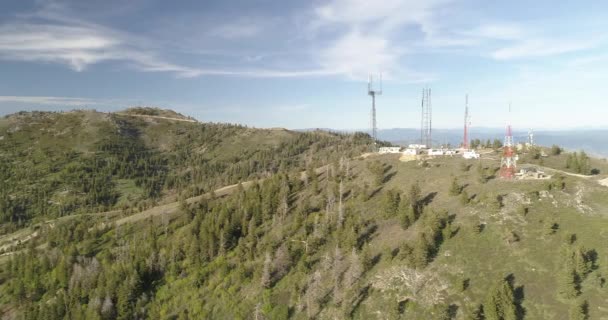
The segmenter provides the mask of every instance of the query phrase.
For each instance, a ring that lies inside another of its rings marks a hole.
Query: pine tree
[[[577,288],[577,280],[578,276],[573,268],[569,266],[569,268],[563,271],[560,277],[559,293],[564,297],[569,299],[578,296],[579,292]]]
[[[462,205],[465,205],[469,204],[470,200],[469,196],[466,190],[463,190],[461,194],[460,201]]]
[[[588,311],[588,305],[587,301],[577,301],[570,309],[569,315],[569,319],[572,320],[586,320],[589,318]]]
[[[274,263],[273,269],[275,270],[275,276],[277,280],[281,278],[288,272],[291,265],[291,257],[285,243],[283,243],[277,250],[275,254]]]
[[[400,198],[398,213],[401,227],[405,230],[406,229],[411,225],[414,223],[414,217],[413,210],[408,200],[404,197]]]
[[[462,188],[458,183],[458,181],[456,177],[455,176],[452,180],[451,185],[449,190],[449,194],[452,196],[456,196],[460,194],[462,192]]]
[[[421,212],[421,190],[419,185],[417,181],[416,183],[411,186],[410,188],[407,196],[414,215],[414,220],[411,221],[413,221],[417,219],[420,216]]]
[[[262,271],[261,282],[261,286],[264,288],[269,288],[271,285],[271,258],[270,253],[266,252]]]
[[[483,306],[484,315],[486,320],[517,320],[517,311],[515,302],[513,289],[507,279],[503,279],[495,285],[489,293]]]
[[[373,262],[374,257],[372,256],[371,249],[369,245],[370,244],[364,244],[362,249],[361,256],[361,260],[364,273],[365,272],[372,268]]]
[[[409,260],[411,264],[414,268],[420,269],[424,268],[428,264],[429,258],[429,248],[427,243],[424,238],[424,234],[422,234],[415,243]]]
[[[349,260],[349,266],[347,272],[345,273],[343,282],[345,287],[349,288],[360,278],[364,271],[363,265],[355,248],[353,248],[350,255]]]
[[[130,279],[122,282],[122,284],[118,287],[117,298],[117,319],[132,319],[132,292],[130,283]]]
[[[585,278],[591,270],[591,265],[588,260],[589,260],[587,256],[587,252],[584,247],[579,247],[575,249],[572,255],[574,262],[574,267],[577,273],[581,278]]]
[[[485,320],[483,305],[481,304],[480,304],[476,307],[475,307],[471,313],[467,315],[466,320]]]
[[[387,216],[391,217],[396,215],[398,211],[400,202],[400,194],[394,190],[390,190],[385,193],[382,204],[383,210]]]

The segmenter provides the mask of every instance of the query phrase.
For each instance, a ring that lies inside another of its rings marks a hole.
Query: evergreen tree
[[[587,301],[582,300],[584,301],[578,301],[573,305],[571,306],[569,314],[569,319],[572,320],[586,320],[589,318],[588,311],[589,310]]]
[[[470,200],[470,199],[469,195],[466,190],[463,190],[461,194],[460,201],[462,205],[466,205],[469,204]]]
[[[271,258],[270,253],[266,252],[265,255],[262,272],[261,281],[261,286],[264,288],[270,288],[271,284]]]
[[[570,299],[575,297],[579,295],[578,284],[578,276],[573,266],[567,264],[564,269],[561,273],[559,279],[559,291],[560,295],[566,298]]]
[[[449,190],[449,194],[452,196],[456,196],[461,194],[463,188],[458,184],[458,181],[456,177],[455,176],[452,180],[451,185]]]
[[[408,192],[407,197],[410,205],[413,211],[415,219],[417,219],[421,213],[421,190],[419,185],[417,181],[416,183],[411,186]]]
[[[400,202],[400,195],[397,191],[393,190],[388,190],[385,194],[383,199],[382,206],[384,212],[387,216],[391,217],[396,215],[398,211]]]
[[[515,302],[513,289],[507,279],[502,279],[490,290],[486,298],[486,300],[483,306],[484,315],[486,320],[517,320],[517,311]]]
[[[401,226],[404,230],[408,228],[415,222],[415,216],[414,211],[409,201],[405,196],[400,199],[398,211],[400,223]]]
[[[466,320],[485,320],[483,305],[481,304],[478,305],[478,306],[474,308],[472,312],[466,316]]]
[[[421,235],[414,244],[412,252],[409,259],[411,265],[415,268],[420,269],[424,268],[428,264],[429,258],[429,247],[425,239],[424,235]]]

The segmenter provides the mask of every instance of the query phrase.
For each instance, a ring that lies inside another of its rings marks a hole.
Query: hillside
[[[172,111],[137,108],[110,114],[88,111],[77,111],[66,113],[48,113],[42,112],[20,113],[4,117],[0,126],[0,180],[5,182],[0,194],[0,223],[8,223],[12,226],[20,226],[37,217],[55,217],[93,211],[104,211],[119,208],[123,210],[140,210],[166,200],[174,201],[176,196],[198,195],[215,188],[249,179],[265,177],[281,170],[298,170],[323,160],[340,156],[345,152],[354,154],[363,152],[367,147],[369,137],[362,135],[340,135],[321,132],[299,133],[283,130],[268,130],[252,129],[236,125],[175,121],[170,119],[189,119]]]
[[[31,113],[10,116],[0,121],[1,180],[7,182],[3,192],[1,245],[5,251],[0,258],[0,312],[3,318],[46,319],[349,319],[608,319],[608,246],[608,188],[601,184],[608,171],[605,161],[548,149],[544,158],[538,149],[527,150],[520,161],[543,168],[554,176],[546,180],[504,181],[496,177],[501,155],[488,149],[481,161],[468,162],[460,157],[401,162],[396,155],[362,155],[370,141],[367,135],[339,135],[322,132],[299,133],[283,130],[261,130],[229,125],[198,123],[81,111],[64,114]],[[101,187],[83,190],[81,182],[102,179]],[[114,195],[108,203],[104,194]]]

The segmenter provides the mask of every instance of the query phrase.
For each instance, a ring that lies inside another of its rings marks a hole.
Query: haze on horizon
[[[178,4],[158,0],[110,1],[96,2],[43,0],[23,1],[9,0],[0,4],[0,115],[26,110],[62,110],[85,107],[106,111],[118,110],[133,105],[149,105],[172,109],[203,121],[240,123],[258,127],[317,128],[349,129],[366,127],[369,122],[370,99],[366,94],[367,74],[383,72],[385,93],[378,99],[378,126],[382,129],[419,126],[420,93],[423,86],[433,89],[433,121],[436,128],[460,128],[463,119],[464,95],[468,92],[474,127],[502,127],[508,118],[508,102],[513,104],[511,119],[515,128],[550,129],[604,127],[606,94],[603,85],[608,79],[608,39],[604,31],[608,26],[608,2],[558,3],[551,1],[492,3],[477,1],[430,0],[426,1],[389,0],[378,3],[360,0],[304,1],[271,2],[267,1],[182,1]]]

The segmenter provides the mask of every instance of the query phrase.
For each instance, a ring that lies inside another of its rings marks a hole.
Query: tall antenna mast
[[[380,88],[378,89],[374,88],[373,78],[371,74],[369,77],[368,88],[368,93],[372,98],[371,122],[372,146],[373,152],[377,152],[377,131],[376,112],[375,101],[376,95],[382,95],[382,76],[380,73]]]
[[[464,130],[463,145],[463,149],[468,150],[469,148],[469,132],[470,118],[468,104],[468,94],[466,94],[465,97],[465,105],[464,126]]]
[[[513,144],[513,140],[512,129],[510,120],[511,108],[511,103],[509,103],[509,119],[507,123],[507,129],[506,133],[502,159],[501,160],[500,174],[501,178],[506,179],[512,179],[515,175],[517,157],[515,151]]]
[[[429,120],[428,129],[428,148],[432,148],[432,109],[431,94],[431,90],[429,87],[428,92],[428,116]]]
[[[421,140],[420,144],[424,145],[428,148],[432,148],[432,117],[431,94],[431,88],[425,88],[422,92],[422,100],[421,123]]]
[[[420,145],[425,145],[425,139],[424,141],[425,133],[425,125],[424,127],[425,120],[425,116],[424,118],[425,112],[425,99],[426,89],[423,88],[422,92],[421,109],[421,114],[420,137]]]

